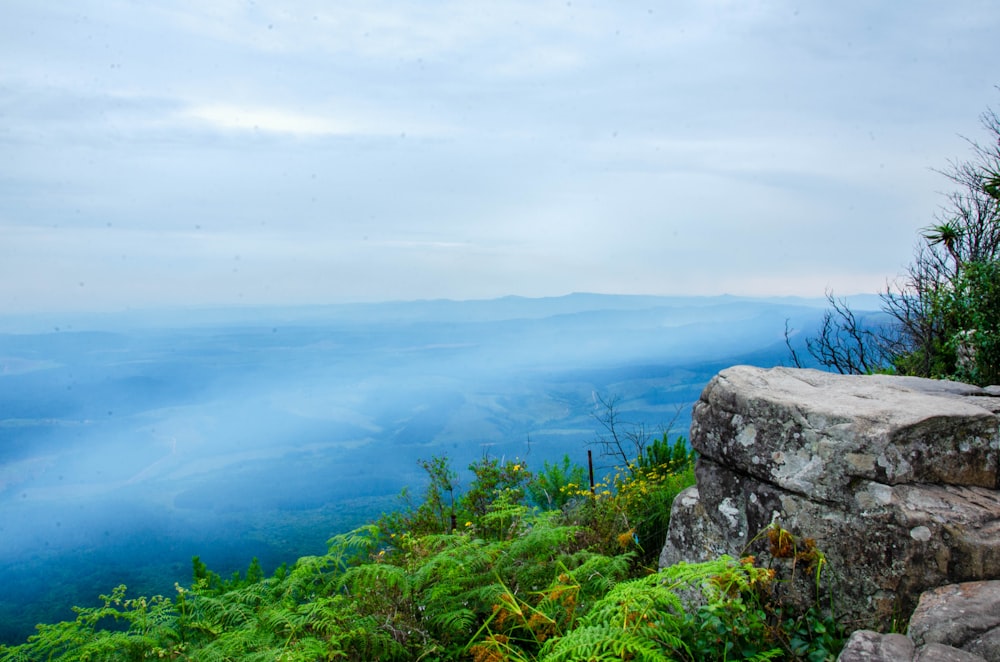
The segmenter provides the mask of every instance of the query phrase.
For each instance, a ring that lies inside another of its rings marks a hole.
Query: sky
[[[814,2],[702,0],[696,2],[348,0],[0,1],[0,312],[124,310],[155,307],[560,295],[580,291],[622,294],[804,296],[878,291],[910,262],[921,228],[932,223],[950,186],[937,170],[970,155],[964,138],[981,138],[980,112],[1000,106],[1000,5],[995,0]]]

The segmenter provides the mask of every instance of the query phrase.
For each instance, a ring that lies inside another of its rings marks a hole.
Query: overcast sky
[[[522,2],[180,0],[161,2],[0,0],[0,311],[139,308],[183,304],[287,303],[557,295],[575,291],[664,294],[822,295],[827,287],[844,294],[876,291],[908,263],[920,228],[931,223],[948,183],[932,170],[969,155],[961,136],[980,137],[979,113],[1000,104],[1000,6],[995,0],[796,2],[713,1],[640,3],[527,0]]]

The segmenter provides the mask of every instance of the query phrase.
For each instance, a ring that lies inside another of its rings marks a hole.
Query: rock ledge
[[[766,563],[770,561],[765,531],[773,522],[798,536],[813,539],[828,561],[819,595],[812,577],[798,577],[789,583],[789,597],[807,603],[832,600],[836,609],[859,627],[884,630],[912,613],[922,592],[946,585],[1000,578],[1000,398],[997,390],[926,379],[882,376],[843,376],[811,370],[738,366],[722,371],[708,384],[694,409],[690,442],[699,455],[696,484],[675,499],[667,540],[660,558],[661,567],[681,561],[702,561],[724,554],[753,554]],[[942,641],[912,640],[915,645],[952,645]],[[897,639],[878,644],[903,645]]]

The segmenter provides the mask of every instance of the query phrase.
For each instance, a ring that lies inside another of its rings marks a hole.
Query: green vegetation
[[[827,295],[831,305],[817,335],[807,341],[808,351],[820,365],[847,375],[881,372],[958,380],[980,385],[1000,383],[1000,229],[1000,116],[989,110],[980,117],[989,139],[984,143],[969,141],[972,154],[968,161],[953,163],[942,173],[955,187],[934,224],[924,229],[913,260],[905,274],[881,293],[883,315],[873,318],[856,316],[844,301]],[[793,350],[793,362],[800,364]]]
[[[547,660],[833,660],[843,639],[829,614],[816,609],[797,614],[781,602],[774,570],[758,566],[751,557],[655,569],[655,559],[664,538],[672,498],[693,481],[693,456],[682,438],[670,443],[665,435],[645,445],[643,454],[592,488],[583,482],[584,470],[566,458],[532,475],[524,461],[485,458],[469,466],[473,478],[464,490],[446,457],[420,462],[430,479],[419,503],[404,495],[404,507],[374,523],[332,538],[325,555],[305,557],[266,576],[255,558],[246,572],[223,579],[194,557],[192,584],[175,586],[174,596],[130,597],[125,586],[115,588],[94,607],[77,607],[74,621],[41,625],[25,644],[0,648],[0,660],[472,660],[476,662]]]

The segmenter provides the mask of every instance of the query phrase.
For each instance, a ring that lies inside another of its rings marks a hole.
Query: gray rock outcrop
[[[922,595],[909,623],[907,635],[916,645],[939,644],[954,647],[991,661],[1000,661],[1000,580],[971,582],[944,586],[926,592]]]
[[[837,660],[844,662],[1000,662],[1000,581],[980,581],[945,586],[930,590],[921,595],[918,605],[910,620],[906,636],[899,634],[883,634],[868,630],[854,631]]]
[[[995,391],[951,382],[884,376],[843,376],[811,370],[738,366],[720,372],[707,386],[693,412],[691,444],[698,453],[697,484],[676,498],[660,566],[732,555],[753,554],[764,562],[774,562],[766,533],[774,522],[802,540],[812,539],[826,564],[808,563],[801,558],[784,561],[789,599],[830,604],[858,627],[884,630],[893,622],[905,622],[923,591],[948,584],[1000,577],[1000,399]]]
[[[851,635],[844,649],[837,658],[837,662],[901,662],[912,661],[917,649],[911,640],[902,634],[883,634],[869,630],[858,630]]]

